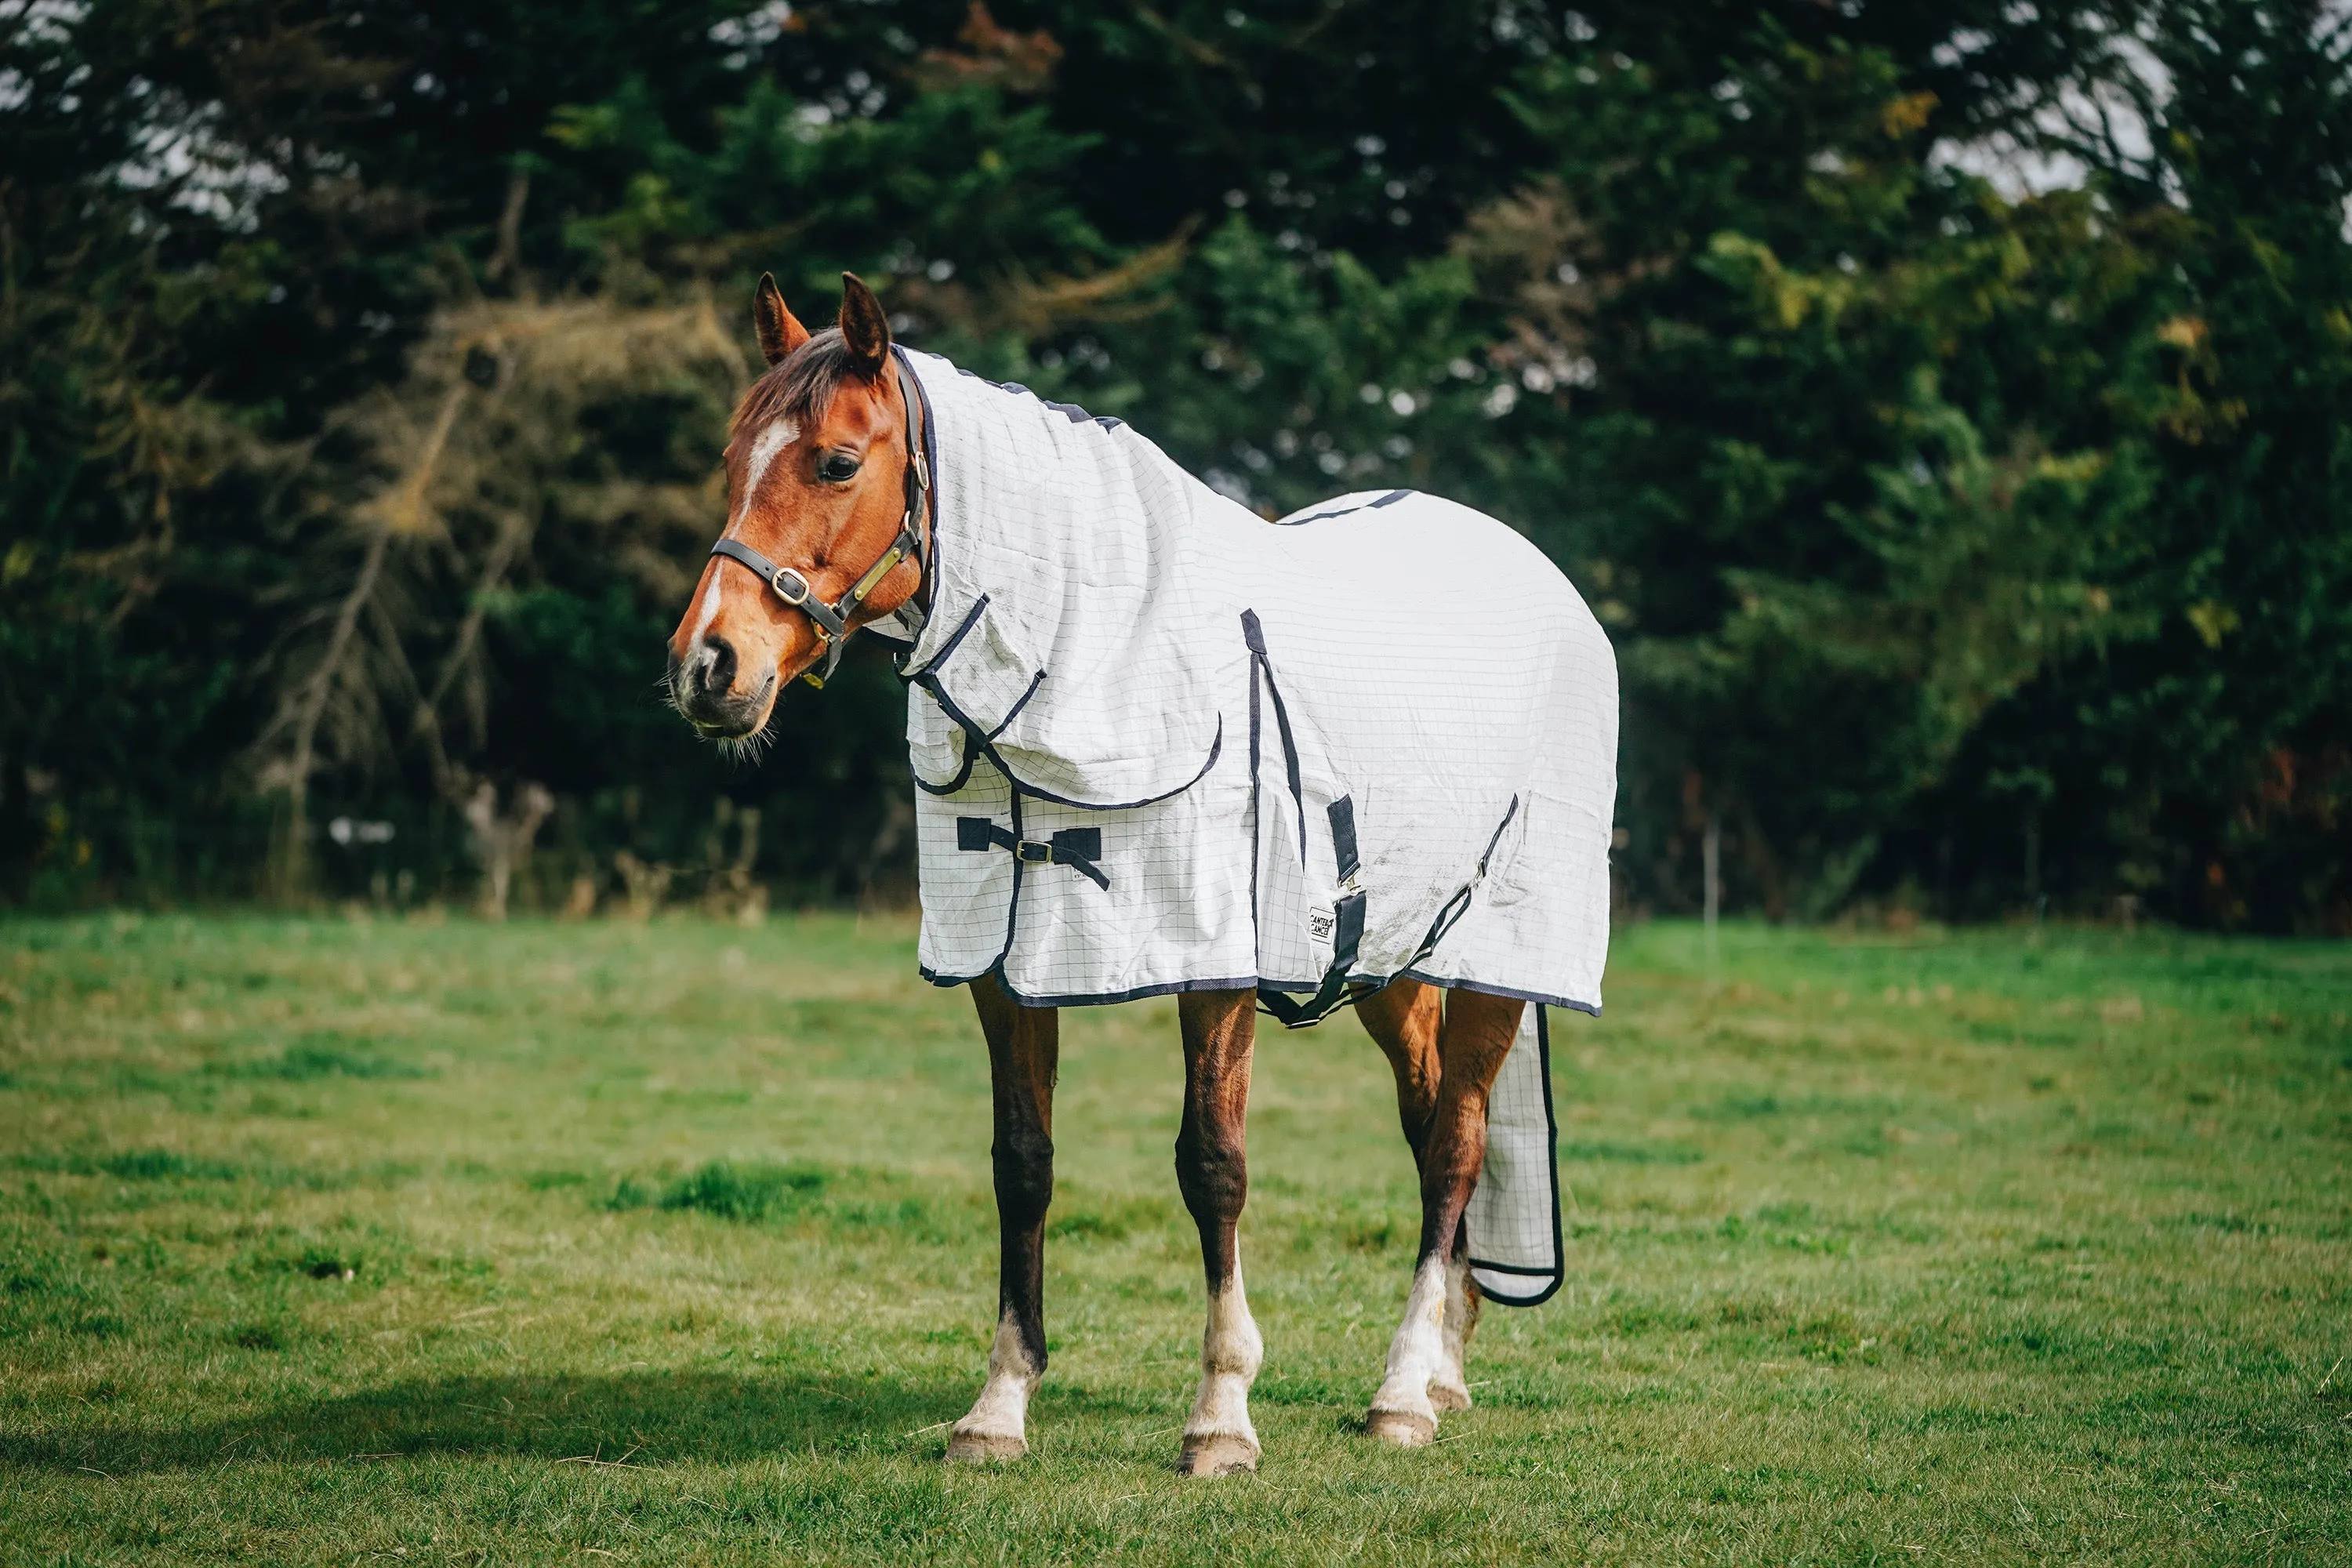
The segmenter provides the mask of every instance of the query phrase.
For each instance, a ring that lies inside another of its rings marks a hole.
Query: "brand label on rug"
[[[1328,909],[1317,909],[1309,911],[1307,918],[1307,931],[1311,940],[1327,942],[1332,939],[1336,926],[1336,912]]]

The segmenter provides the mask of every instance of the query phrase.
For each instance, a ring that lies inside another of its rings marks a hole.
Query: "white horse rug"
[[[906,353],[923,397],[936,506],[929,614],[875,630],[902,637],[919,836],[922,973],[942,985],[992,974],[1020,1000],[1076,1006],[1195,989],[1255,989],[1285,1023],[1312,1023],[1365,987],[1403,975],[1533,1003],[1491,1099],[1487,1162],[1470,1211],[1472,1258],[1492,1300],[1528,1302],[1548,1297],[1561,1273],[1545,1007],[1599,1011],[1606,947],[1619,700],[1613,655],[1601,628],[1559,570],[1507,525],[1454,503],[1407,490],[1350,494],[1270,524],[1195,479],[1129,426]]]

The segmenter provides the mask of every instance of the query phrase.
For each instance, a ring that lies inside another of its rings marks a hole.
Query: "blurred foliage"
[[[2263,929],[2352,931],[2352,37],[2316,3],[2190,0],[2020,5],[1262,4],[623,4],[20,0],[0,13],[0,886],[11,899],[448,893],[472,882],[464,807],[482,784],[555,794],[526,900],[621,896],[738,864],[729,824],[756,837],[756,872],[795,899],[903,894],[912,857],[895,681],[871,648],[820,699],[794,697],[763,768],[716,758],[660,708],[661,643],[719,520],[715,463],[726,409],[750,374],[749,283],[772,268],[803,316],[823,318],[845,267],[877,284],[908,341],[1134,423],[1217,487],[1271,514],[1348,487],[1426,486],[1500,513],[1560,561],[1617,638],[1628,689],[1620,868],[1636,907],[1696,908],[1703,828],[1722,825],[1729,902],[1782,917],[1879,908],[1980,917],[2042,904]],[[325,832],[336,818],[391,823],[390,840]]]

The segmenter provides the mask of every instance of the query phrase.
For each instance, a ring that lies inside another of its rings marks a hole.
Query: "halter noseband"
[[[893,363],[907,410],[908,462],[904,477],[906,509],[898,535],[877,561],[862,574],[841,598],[829,605],[815,596],[806,574],[794,567],[780,566],[740,541],[722,536],[711,549],[711,555],[733,560],[754,573],[788,605],[806,615],[826,653],[820,664],[801,678],[820,689],[835,671],[851,631],[849,621],[867,595],[903,562],[911,558],[923,567],[922,514],[931,480],[923,457],[921,395],[893,350]]]

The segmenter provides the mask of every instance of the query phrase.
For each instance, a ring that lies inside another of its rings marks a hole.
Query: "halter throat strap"
[[[712,548],[710,555],[735,561],[758,575],[784,604],[806,615],[825,650],[823,659],[801,678],[818,689],[835,672],[851,632],[850,621],[870,594],[900,564],[910,558],[927,572],[923,522],[931,482],[925,456],[922,395],[893,348],[893,366],[907,410],[906,438],[908,455],[904,475],[905,509],[898,536],[842,596],[829,605],[817,597],[806,575],[797,568],[779,565],[736,538],[721,537]]]

